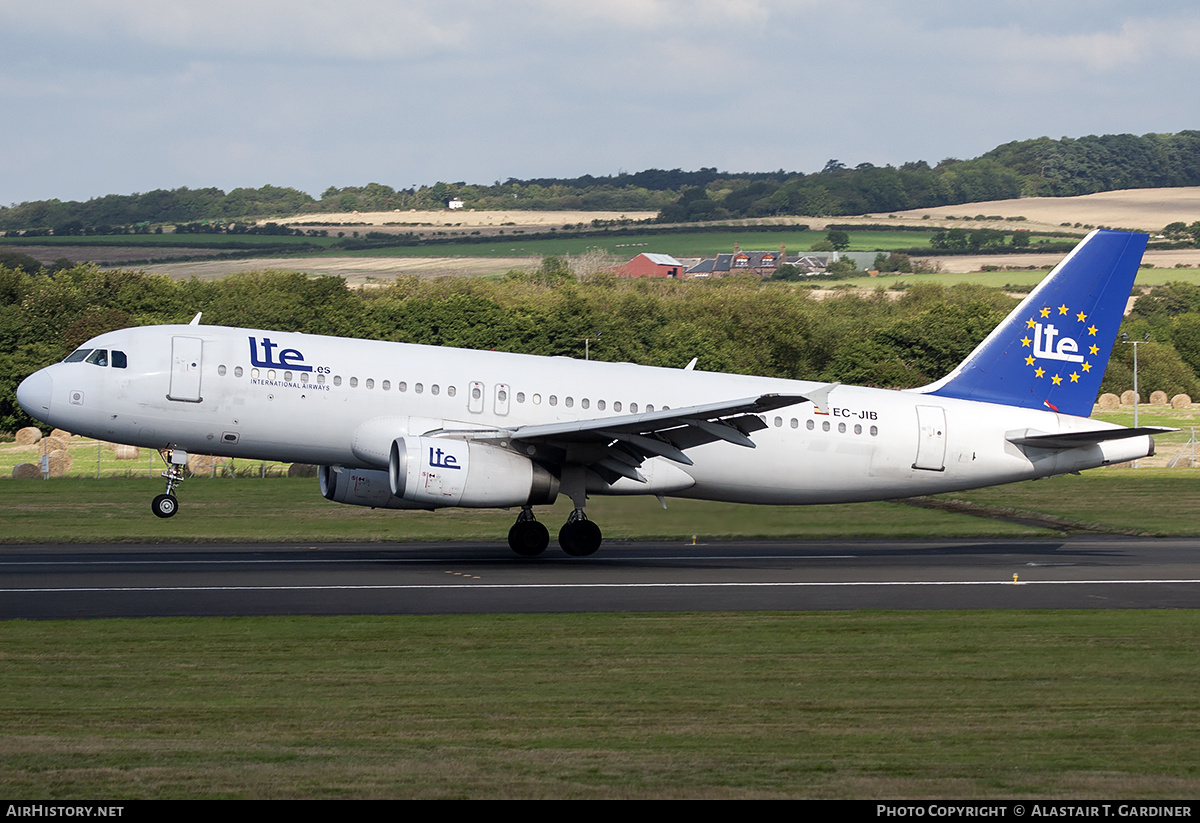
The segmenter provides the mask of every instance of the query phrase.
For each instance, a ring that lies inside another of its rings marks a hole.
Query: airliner
[[[507,541],[517,555],[537,556],[549,545],[549,532],[533,511],[565,494],[574,506],[557,539],[566,554],[585,557],[599,549],[603,533],[584,513],[590,495],[647,495],[759,504],[813,504],[895,499],[1054,476],[1153,455],[1155,427],[1128,428],[1089,419],[1147,240],[1146,235],[1097,229],[1086,237],[949,375],[927,386],[903,391],[729,374],[647,366],[203,325],[198,314],[190,324],[130,328],[96,336],[59,362],[32,374],[18,386],[18,403],[43,423],[92,437],[161,451],[167,488],[151,502],[154,515],[172,517],[189,453],[317,464],[321,495],[338,503],[396,509],[463,507],[520,509]]]

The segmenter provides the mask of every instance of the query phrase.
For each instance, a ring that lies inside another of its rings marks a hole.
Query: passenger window
[[[622,412],[622,403],[619,401],[615,401],[613,404],[613,408],[614,412]]]
[[[447,395],[453,398],[456,394],[456,387],[452,385],[447,387]]]
[[[333,378],[333,382],[335,386],[340,386],[342,382],[342,379],[340,375],[335,375]]]
[[[829,421],[822,421],[822,431],[826,432],[830,431],[831,426]]]
[[[629,407],[630,412],[633,413],[637,413],[638,409],[638,407],[637,403],[631,403]]]
[[[790,421],[790,426],[793,430],[794,429],[798,428],[798,420],[795,418],[791,418]]]
[[[815,426],[815,422],[811,419],[806,420],[806,428],[810,431],[814,430]]]
[[[573,407],[574,401],[572,397],[569,396],[565,398],[564,405],[568,408]]]
[[[401,392],[407,392],[407,385],[406,381],[401,381],[398,385],[398,390]]]
[[[125,353],[117,350],[112,350],[112,359],[111,363],[112,367],[123,369],[127,368],[127,357]]]
[[[525,394],[522,392],[518,392],[516,395],[516,401],[519,403],[525,403]]]
[[[283,376],[284,382],[291,382],[293,376],[291,371],[286,371]]]
[[[438,384],[431,384],[431,393],[434,395],[438,395],[440,391],[440,388]]]
[[[557,406],[557,395],[550,395],[548,401],[550,406]]]
[[[533,405],[540,405],[541,401],[541,394],[536,393],[531,397]]]
[[[234,376],[240,379],[243,375],[243,371],[242,367],[238,366],[234,368]]]
[[[390,391],[390,381],[384,380],[381,385],[381,389],[384,391]]]
[[[774,427],[781,427],[783,422],[782,418],[777,415],[774,419]]]
[[[842,422],[838,424],[838,429],[839,433],[845,433],[847,429],[845,424],[846,423]]]
[[[871,436],[877,436],[878,432],[878,428],[876,426],[872,425],[869,430]]]
[[[219,365],[217,370],[219,376],[226,376],[226,367],[223,365]]]
[[[601,411],[605,410],[606,404],[604,400],[597,400],[597,409]]]
[[[349,384],[351,388],[356,388],[358,384],[358,380],[356,376],[352,376],[349,380]]]
[[[414,387],[415,393],[419,394],[423,392],[423,383],[416,383]]]

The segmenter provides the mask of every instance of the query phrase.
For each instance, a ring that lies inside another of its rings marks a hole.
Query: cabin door
[[[946,447],[946,424],[944,408],[933,406],[917,406],[918,430],[918,441],[916,459],[912,468],[933,471],[943,471]]]
[[[201,403],[202,340],[196,337],[174,336],[172,340],[172,350],[170,388],[167,396],[170,401]]]

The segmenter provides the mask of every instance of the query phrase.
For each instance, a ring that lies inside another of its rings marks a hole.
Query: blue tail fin
[[[951,374],[917,391],[933,395],[1056,411],[1086,418],[1091,412],[1148,239],[1147,235],[1099,230],[1091,232]]]

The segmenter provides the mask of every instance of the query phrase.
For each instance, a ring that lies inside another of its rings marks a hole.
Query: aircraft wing
[[[621,477],[644,482],[637,468],[646,460],[657,455],[687,466],[694,463],[684,452],[690,448],[719,440],[750,448],[756,447],[749,435],[768,426],[758,414],[809,401],[809,397],[793,394],[765,394],[755,397],[641,413],[529,426],[493,433],[493,437],[563,450],[563,461],[586,465],[610,483]],[[473,433],[474,439],[482,439],[482,433]],[[443,436],[454,436],[454,432],[442,432]]]
[[[1162,434],[1179,430],[1175,428],[1163,427],[1146,427],[1142,427],[1048,434],[1028,429],[1009,433],[1006,439],[1016,445],[1055,450],[1065,450],[1095,444],[1102,442],[1139,436]]]

